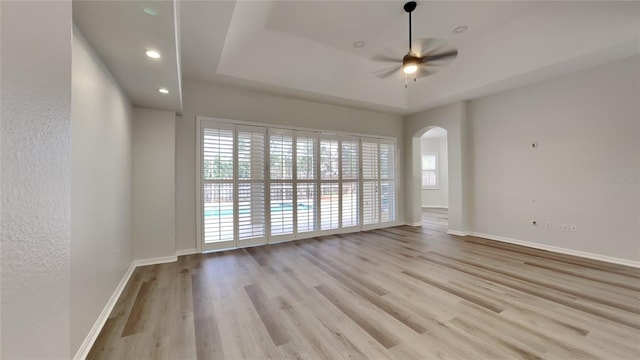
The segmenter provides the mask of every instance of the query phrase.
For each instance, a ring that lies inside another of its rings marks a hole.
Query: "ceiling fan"
[[[412,33],[412,12],[416,9],[417,5],[416,1],[411,1],[404,4],[404,9],[409,15],[409,52],[400,59],[378,54],[371,59],[377,61],[399,63],[391,69],[384,69],[373,74],[380,78],[387,78],[402,69],[405,74],[405,87],[407,87],[407,78],[412,74],[415,82],[418,78],[430,75],[437,71],[437,67],[447,65],[453,61],[457,56],[457,49],[450,49],[442,52],[438,52],[445,46],[443,42],[432,38],[420,39],[420,52],[416,53],[413,48]]]

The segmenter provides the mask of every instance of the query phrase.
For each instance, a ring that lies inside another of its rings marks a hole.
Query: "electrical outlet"
[[[573,232],[577,232],[578,231],[578,227],[577,224],[571,224],[570,226],[570,230]]]
[[[561,227],[562,231],[567,231],[569,230],[569,226],[566,224],[561,224]]]
[[[545,224],[545,229],[550,230],[552,229],[552,222],[550,221],[546,221]]]

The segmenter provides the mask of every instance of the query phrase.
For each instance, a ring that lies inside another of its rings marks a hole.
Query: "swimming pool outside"
[[[204,211],[204,217],[215,217],[229,215],[233,215],[234,212],[233,209],[229,209],[228,206],[220,206],[224,209],[210,209]],[[276,212],[293,211],[293,203],[276,203],[270,205],[271,212]],[[298,210],[309,210],[313,208],[312,206],[301,203],[297,205]],[[246,207],[241,206],[241,208],[238,213],[241,214],[246,214],[251,213],[251,209]]]

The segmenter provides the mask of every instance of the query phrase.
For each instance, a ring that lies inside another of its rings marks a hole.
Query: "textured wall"
[[[133,151],[134,157],[134,187],[133,220],[134,253],[136,259],[145,259],[170,256],[175,255],[175,118],[175,113],[170,111],[135,108],[133,113],[134,145]]]
[[[75,353],[133,260],[133,251],[131,229],[132,173],[132,125],[131,104],[109,72],[77,29],[74,29],[72,79],[71,200],[71,352]]]
[[[1,177],[0,181],[2,210],[0,227],[2,254],[2,346],[0,358],[70,358],[69,335],[70,198],[71,44],[72,31],[71,2],[3,2],[1,4],[1,119]]]

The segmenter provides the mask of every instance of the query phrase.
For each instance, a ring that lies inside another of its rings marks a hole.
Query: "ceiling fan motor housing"
[[[420,63],[420,58],[410,53],[403,57],[403,62],[402,60],[403,66],[403,68],[407,66],[412,65],[418,66]]]

